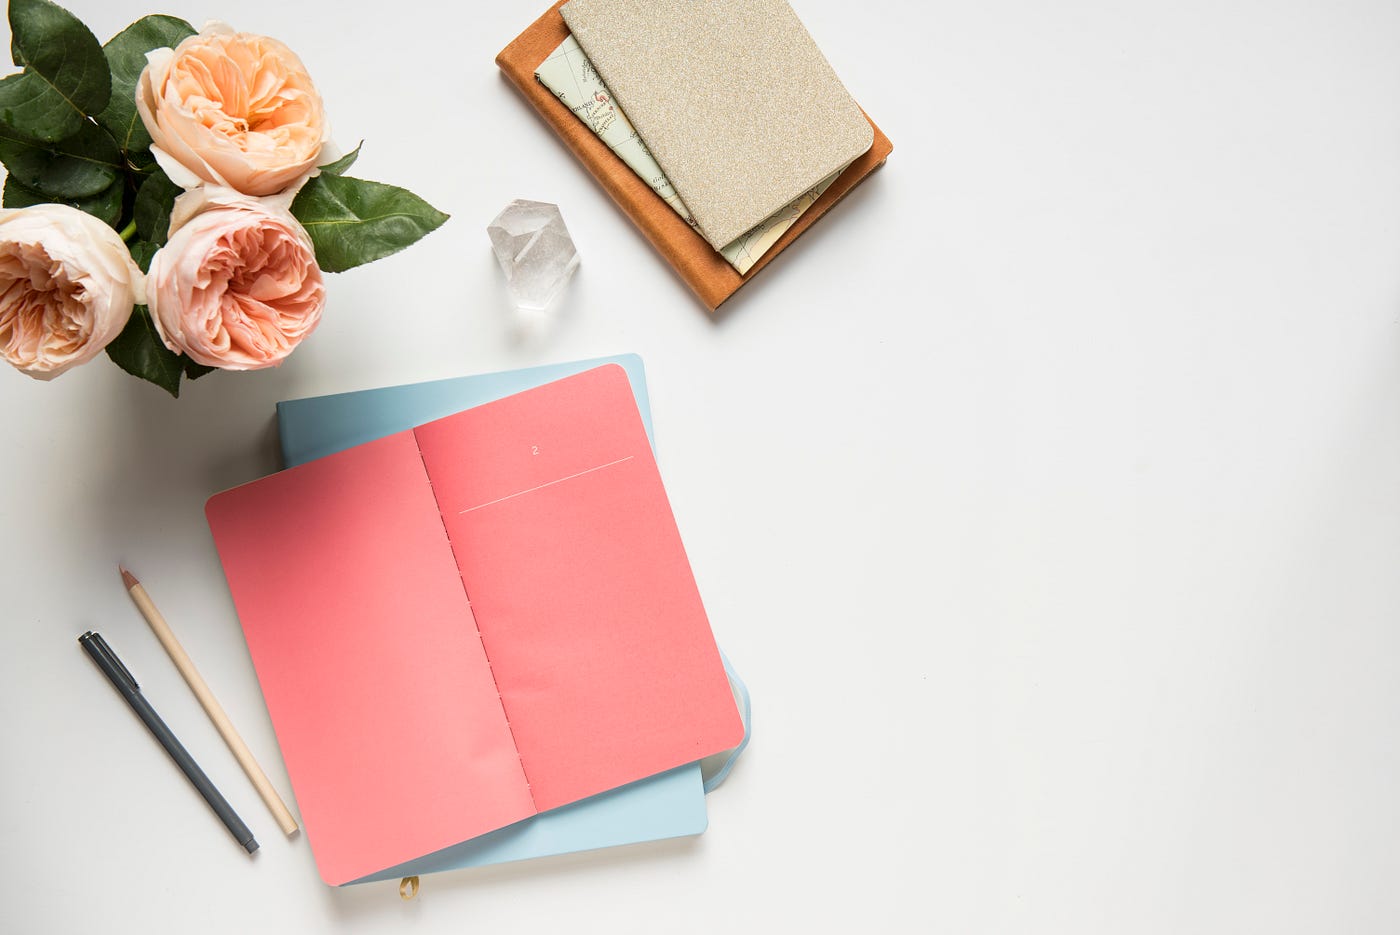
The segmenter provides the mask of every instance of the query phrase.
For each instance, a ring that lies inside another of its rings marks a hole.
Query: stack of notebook
[[[712,312],[885,159],[892,149],[889,141],[860,110],[785,0],[649,0],[568,0],[555,6],[500,53],[496,62]]]
[[[640,360],[620,358],[279,403],[279,427],[288,470],[211,497],[206,512],[321,876],[338,885],[701,832],[706,823],[698,759],[738,745],[744,730],[653,460]]]

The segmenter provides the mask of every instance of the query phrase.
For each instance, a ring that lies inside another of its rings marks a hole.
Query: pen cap
[[[133,690],[139,690],[139,686],[134,677],[99,633],[92,631],[88,631],[79,637],[79,644],[99,666],[124,683]]]

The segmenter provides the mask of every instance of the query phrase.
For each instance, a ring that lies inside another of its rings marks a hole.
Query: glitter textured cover
[[[559,9],[570,29],[692,213],[704,238],[718,250],[872,147],[872,127],[785,0],[572,0]]]

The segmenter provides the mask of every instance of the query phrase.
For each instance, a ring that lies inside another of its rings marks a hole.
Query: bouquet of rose
[[[281,42],[211,23],[198,32],[183,20],[163,15],[145,16],[102,45],[73,14],[46,0],[9,0],[13,61],[23,70],[0,81],[0,158],[7,170],[0,213],[0,356],[26,374],[46,381],[104,351],[121,368],[178,396],[180,383],[217,369],[254,370],[278,364],[318,325],[324,305],[323,272],[337,272],[386,256],[412,244],[448,218],[405,189],[344,176],[360,149],[342,157],[332,146],[319,94],[298,57]]]

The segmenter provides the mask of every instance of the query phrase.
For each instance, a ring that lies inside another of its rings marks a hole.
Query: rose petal
[[[218,187],[190,191],[176,200],[170,241],[151,259],[148,292],[153,321],[166,345],[204,365],[237,370],[265,368],[280,363],[319,323],[324,303],[324,285],[309,236],[286,208]]]
[[[66,205],[45,204],[19,209],[0,210],[0,356],[32,377],[46,381],[98,355],[124,328],[136,303],[144,298],[143,278],[120,237],[110,227],[90,215]]]
[[[230,187],[249,195],[268,195],[299,187],[322,160],[321,152],[330,132],[319,95],[298,57],[282,43],[267,37],[233,32],[224,24],[209,24],[204,31],[183,41],[176,49],[151,52],[137,85],[136,106],[154,142],[159,163],[180,187],[193,188],[201,181]],[[168,162],[180,164],[174,171]]]

